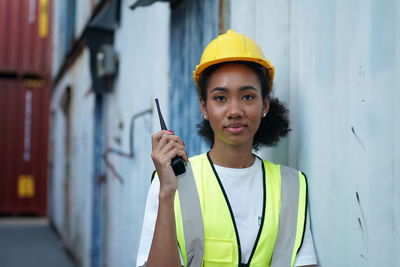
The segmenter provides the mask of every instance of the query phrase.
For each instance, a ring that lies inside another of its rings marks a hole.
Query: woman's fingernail
[[[184,146],[185,146],[185,145],[184,141],[182,141]]]
[[[171,130],[167,130],[169,131],[168,132],[173,133],[175,132]]]

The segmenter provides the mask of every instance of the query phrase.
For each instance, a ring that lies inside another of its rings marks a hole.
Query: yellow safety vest
[[[299,171],[263,160],[264,185],[262,218],[259,232],[247,265],[241,264],[241,251],[239,237],[232,210],[221,182],[210,158],[208,153],[189,158],[199,198],[204,227],[204,244],[203,267],[241,266],[260,267],[284,267],[293,266],[298,251],[301,245],[304,232],[306,213],[306,196],[307,192],[306,180],[303,174]],[[174,206],[178,245],[186,267],[188,263],[183,223],[178,191],[175,200]],[[197,226],[192,224],[188,229]]]

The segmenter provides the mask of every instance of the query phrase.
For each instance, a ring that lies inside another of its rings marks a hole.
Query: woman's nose
[[[232,100],[231,102],[230,100],[228,114],[228,118],[231,119],[235,118],[240,117],[243,115],[243,112],[241,108],[240,103],[236,100]]]

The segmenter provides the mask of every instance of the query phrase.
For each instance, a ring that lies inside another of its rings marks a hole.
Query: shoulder
[[[289,172],[296,173],[300,176],[306,177],[306,176],[302,171],[292,167],[286,165],[275,163],[272,162],[262,158],[258,157],[263,163],[265,167],[265,168],[281,172],[285,171]]]
[[[208,154],[207,153],[204,153],[200,154],[190,157],[189,160],[191,167],[192,171],[195,173],[199,172],[204,171],[204,167],[211,166],[208,158]]]
[[[195,163],[199,161],[208,160],[208,158],[207,153],[204,153],[200,154],[193,156],[189,158],[189,162],[192,164],[193,163]]]
[[[259,158],[263,163],[266,176],[268,177],[268,176],[273,179],[274,177],[279,180],[283,177],[298,177],[300,181],[304,182],[306,187],[307,185],[307,178],[305,174],[300,170],[285,165],[274,163],[264,159],[260,158]]]

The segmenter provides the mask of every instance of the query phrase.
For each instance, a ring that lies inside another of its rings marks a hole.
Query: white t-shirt
[[[254,164],[247,168],[238,169],[234,168],[230,168],[214,165],[216,171],[223,185],[232,209],[235,219],[241,245],[242,253],[242,260],[245,264],[250,257],[259,229],[263,205],[263,180],[259,177],[263,177],[262,166],[262,161],[256,157]],[[150,187],[147,199],[141,236],[137,260],[137,266],[142,266],[147,260],[151,245],[158,211],[158,198],[160,183],[156,176]],[[297,255],[296,259],[295,266],[312,265],[317,263],[313,242],[308,220],[309,217],[307,213],[307,219],[302,247]]]

